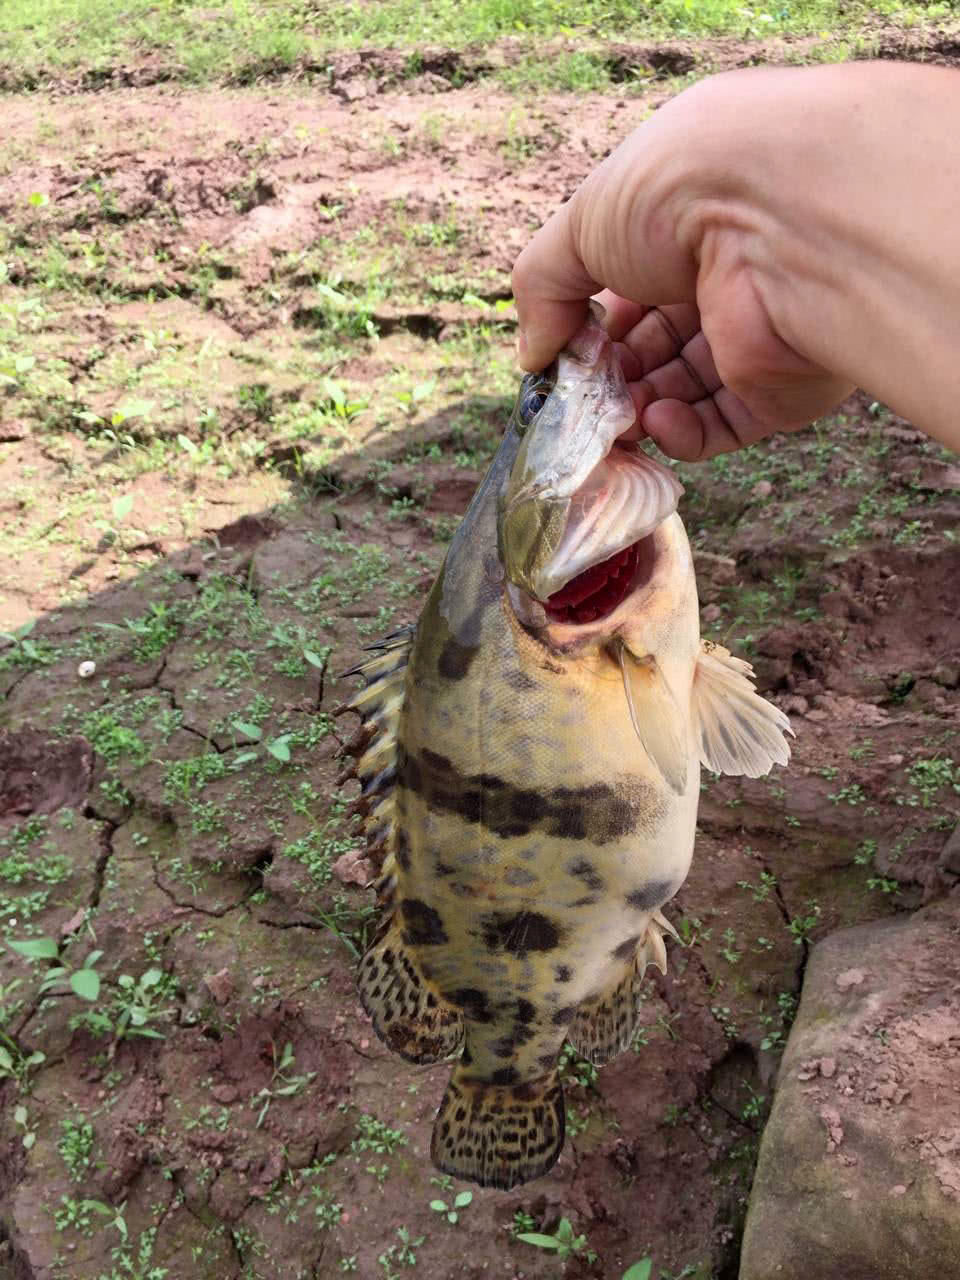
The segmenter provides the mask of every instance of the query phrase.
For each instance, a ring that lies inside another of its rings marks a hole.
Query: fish
[[[637,1029],[642,976],[650,964],[666,972],[665,935],[676,934],[662,911],[687,877],[693,851],[701,769],[758,777],[789,761],[789,719],[755,691],[751,666],[701,636],[693,558],[677,507],[683,488],[671,469],[622,437],[635,422],[635,409],[597,306],[549,370],[525,376],[501,444],[454,537],[418,620],[385,639],[358,669],[366,684],[349,705],[363,718],[365,744],[357,763],[369,851],[384,859],[378,882],[381,920],[358,966],[358,991],[379,1038],[400,1057],[414,1063],[454,1063],[433,1127],[431,1157],[438,1170],[481,1186],[508,1189],[547,1174],[563,1148],[566,1117],[558,1060],[567,1040],[583,1058],[602,1065],[630,1046]]]

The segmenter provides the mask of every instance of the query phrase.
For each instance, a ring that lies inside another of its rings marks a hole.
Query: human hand
[[[667,455],[693,461],[747,445],[777,430],[797,429],[836,406],[854,387],[850,379],[808,355],[803,327],[792,333],[789,265],[782,262],[781,232],[770,215],[764,187],[778,179],[777,163],[763,164],[778,138],[802,128],[803,105],[791,91],[797,81],[790,70],[735,73],[703,82],[674,99],[624,141],[533,238],[516,263],[512,277],[521,330],[518,356],[525,369],[539,369],[551,360],[583,322],[588,296],[599,291],[639,416],[632,435],[649,435]],[[795,168],[778,175],[790,186],[804,177]]]

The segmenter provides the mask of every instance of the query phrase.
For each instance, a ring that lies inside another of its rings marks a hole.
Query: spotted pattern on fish
[[[508,1189],[545,1173],[560,1156],[565,1110],[557,1065],[565,1038],[597,1064],[628,1047],[635,1033],[644,969],[665,963],[661,907],[684,882],[692,853],[701,757],[727,765],[737,753],[749,752],[748,768],[762,771],[756,741],[774,758],[782,735],[777,711],[757,698],[740,665],[716,645],[701,653],[691,556],[679,516],[669,516],[651,535],[642,562],[646,581],[618,612],[615,634],[595,627],[541,631],[518,615],[498,561],[498,504],[522,444],[515,417],[461,526],[413,632],[398,633],[362,669],[370,683],[353,704],[376,731],[358,764],[370,838],[387,853],[378,887],[385,917],[358,970],[361,997],[379,1035],[402,1056],[423,1063],[458,1057],[438,1113],[430,1152],[438,1169],[483,1185]],[[721,722],[728,695],[748,722],[730,734]]]

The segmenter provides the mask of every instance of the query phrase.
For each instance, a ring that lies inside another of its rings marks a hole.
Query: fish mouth
[[[639,571],[652,572],[655,530],[674,513],[684,489],[672,471],[635,446],[614,444],[569,498],[527,492],[507,504],[502,514],[504,565],[508,579],[546,610],[552,620],[591,622],[611,612],[637,584]]]
[[[582,571],[541,603],[549,622],[580,626],[601,621],[616,611],[630,595],[648,582],[653,573],[656,559],[655,541],[652,533],[641,538],[609,557]]]

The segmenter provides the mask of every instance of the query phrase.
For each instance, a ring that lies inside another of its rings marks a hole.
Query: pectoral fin
[[[753,670],[749,664],[731,655],[727,649],[710,641],[702,641],[694,678],[692,700],[700,758],[704,766],[718,773],[759,777],[768,773],[774,763],[786,765],[791,751],[784,735],[792,732],[787,716],[771,703],[758,695],[753,684]]]
[[[684,718],[656,660],[651,654],[637,659],[622,642],[619,646],[619,657],[625,690],[633,726],[643,746],[670,787],[679,795],[685,791],[687,774],[687,745]]]

